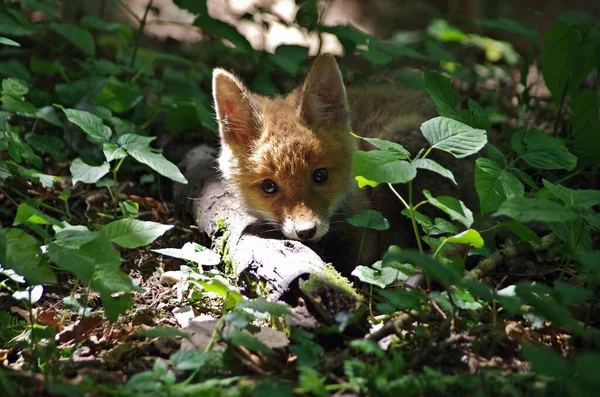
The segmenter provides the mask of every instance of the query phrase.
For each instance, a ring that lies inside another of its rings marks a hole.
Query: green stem
[[[446,244],[447,240],[443,240],[439,246],[436,250],[433,255],[434,260],[438,254],[441,250],[444,245]]]
[[[115,205],[115,219],[116,219],[118,211],[119,206],[118,189],[118,181],[117,176],[118,172],[126,157],[122,157],[119,161],[113,170],[112,175],[113,173],[114,189],[114,195],[111,191],[111,196]],[[110,187],[109,190],[110,192]]]
[[[366,229],[364,228],[362,228],[362,234],[360,242],[359,249],[355,266],[358,266],[360,261],[361,256],[364,243],[365,233],[366,235]]]
[[[555,136],[557,134],[559,126],[561,121],[562,111],[569,83],[567,82],[562,92],[559,107],[557,113],[556,119],[553,131]]]
[[[147,17],[150,9],[151,9],[154,0],[150,0],[147,5],[142,19],[139,27],[138,32],[135,43],[134,44],[134,48],[131,60],[130,61],[130,67],[132,67],[133,68],[137,54],[139,46],[139,43],[143,34],[144,29],[146,24]]]

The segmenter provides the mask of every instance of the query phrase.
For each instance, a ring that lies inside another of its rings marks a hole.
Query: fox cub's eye
[[[269,194],[273,194],[277,192],[278,188],[276,184],[273,180],[267,179],[265,179],[262,183],[262,188],[265,193]]]
[[[316,170],[313,174],[313,178],[314,182],[319,184],[323,183],[327,180],[328,176],[328,174],[327,169],[323,168],[321,168]]]

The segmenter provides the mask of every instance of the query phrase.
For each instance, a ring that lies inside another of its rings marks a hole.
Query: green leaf
[[[0,76],[4,75],[5,76],[15,77],[23,80],[30,81],[31,79],[31,74],[27,68],[21,63],[15,59],[11,59],[7,61],[0,62]],[[0,23],[1,25],[2,14],[0,14]]]
[[[96,48],[94,39],[91,33],[86,29],[77,26],[53,23],[49,27],[52,29],[83,51],[87,56],[94,57],[96,52]]]
[[[541,243],[541,239],[537,236],[535,232],[520,222],[515,220],[500,222],[498,226],[506,228],[514,233],[518,237],[523,241]]]
[[[578,217],[575,212],[568,210],[563,206],[557,203],[548,200],[522,197],[513,197],[502,204],[494,215],[495,216],[505,215],[521,222],[539,221],[544,222],[564,222],[572,220]]]
[[[199,27],[204,33],[208,33],[229,41],[234,44],[236,48],[246,53],[250,53],[254,50],[251,45],[245,37],[237,31],[235,27],[219,20],[213,19],[208,14],[204,14],[197,17],[194,23],[194,25]]]
[[[567,188],[559,184],[554,184],[543,178],[543,184],[550,192],[564,203],[574,206],[591,207],[600,204],[600,190],[583,189],[577,190]]]
[[[22,99],[18,99],[14,97],[9,95],[3,94],[0,98],[0,100],[8,111],[25,114],[31,115],[35,115],[38,110],[33,106]]]
[[[245,308],[260,312],[269,313],[271,316],[280,317],[291,313],[291,309],[287,304],[267,301],[264,297],[260,297],[255,299],[249,300],[244,300],[237,303],[236,308]]]
[[[174,0],[174,2],[179,8],[184,9],[195,15],[207,15],[208,13],[207,4],[207,0]]]
[[[17,47],[21,47],[21,45],[17,42],[8,38],[4,37],[0,37],[0,44],[4,45]]]
[[[435,218],[435,219],[428,233],[429,235],[433,236],[441,234],[453,233],[454,234],[458,233],[458,228],[453,224],[446,220],[442,218]]]
[[[456,235],[446,238],[445,241],[453,243],[466,244],[476,248],[480,248],[484,246],[484,241],[479,232],[473,229],[469,229]]]
[[[95,143],[103,143],[108,142],[112,133],[110,128],[104,125],[100,118],[88,112],[74,109],[63,109],[64,113],[69,121],[79,126],[87,135],[90,142]]]
[[[233,345],[238,346],[242,346],[250,350],[267,354],[272,353],[271,349],[254,336],[247,332],[243,331],[236,330],[229,334],[229,340]]]
[[[358,151],[354,153],[352,162],[353,168],[353,174],[355,178],[360,177],[366,179],[370,183],[363,183],[363,186],[367,184],[374,187],[381,183],[407,183],[416,177],[416,169],[413,165],[406,161],[399,161],[396,153],[388,151],[375,150],[373,151]]]
[[[461,43],[467,39],[466,33],[448,23],[445,19],[434,19],[427,28],[427,33],[434,38],[440,41],[445,42],[457,42]]]
[[[423,192],[428,202],[448,214],[452,220],[458,221],[468,228],[471,226],[474,220],[472,212],[467,208],[463,202],[452,197],[448,196],[439,196],[434,198],[428,190],[424,190]]]
[[[417,251],[397,249],[393,251],[388,250],[387,255],[393,256],[394,261],[400,262],[403,261],[409,262],[422,267],[428,275],[445,284],[445,285],[456,284],[460,281],[460,274],[452,268],[446,266],[428,255],[422,254]],[[384,261],[383,266],[386,266]]]
[[[424,67],[423,69],[425,80],[425,88],[434,102],[440,116],[452,118],[458,118],[458,113],[456,107],[461,100],[461,97],[452,89],[451,79],[430,70]]]
[[[29,91],[29,89],[25,81],[15,78],[9,77],[2,80],[2,93],[14,96],[19,97],[25,96]]]
[[[412,163],[416,168],[428,170],[439,174],[449,179],[457,186],[457,183],[452,172],[438,163],[433,160],[425,158],[420,158],[412,161]]]
[[[60,162],[65,161],[67,157],[64,141],[55,136],[49,135],[27,135],[26,138],[27,143],[36,150],[40,152],[50,154],[55,161]]]
[[[308,48],[296,45],[281,45],[276,48],[274,55],[269,55],[269,59],[279,67],[292,76],[296,76],[299,70],[299,66],[308,58]]]
[[[199,244],[192,242],[186,242],[181,249],[172,248],[158,249],[151,251],[161,254],[193,262],[201,266],[213,266],[218,265],[221,261],[220,256],[213,251]]]
[[[401,160],[410,159],[410,153],[401,145],[397,143],[383,139],[362,137],[355,134],[352,134],[354,137],[359,138],[371,144],[381,150],[393,153],[396,157],[396,159]]]
[[[524,194],[524,187],[520,181],[505,168],[504,169],[490,159],[484,158],[480,158],[476,160],[475,177],[475,187],[479,198],[481,214],[483,215],[489,212],[497,210],[501,204],[509,198],[514,197],[522,197]]]
[[[458,158],[463,158],[476,153],[484,147],[487,142],[487,136],[484,130],[473,128],[461,122],[444,117],[436,117],[422,124],[421,131],[432,147],[441,150],[448,152]]]
[[[68,225],[57,230],[55,236],[56,244],[69,249],[77,249],[86,244],[94,240],[100,236],[100,233],[96,231],[90,231],[87,227],[80,225],[73,226]]]
[[[126,248],[135,248],[148,245],[173,227],[173,225],[164,225],[156,222],[142,221],[134,219],[121,219],[110,223],[106,225],[101,229],[101,233],[109,238],[110,241]]]
[[[52,261],[60,268],[69,271],[78,278],[79,278],[84,285],[88,285],[92,280],[93,275],[95,271],[96,264],[93,259],[80,254],[77,252],[59,245],[53,243],[48,246],[48,253]]]
[[[525,345],[523,348],[523,355],[526,360],[531,362],[533,372],[544,375],[563,381],[567,381],[572,375],[571,365],[567,360],[558,353],[547,347],[535,347],[531,345]]]
[[[105,156],[107,162],[110,162],[115,160],[119,160],[126,157],[127,156],[127,152],[122,148],[114,144],[110,143],[104,143],[103,148],[103,152]]]
[[[52,284],[56,283],[56,279],[55,275],[50,267],[47,263],[41,261],[42,255],[39,242],[33,237],[22,230],[13,228],[5,228],[4,232],[6,236],[6,261],[2,263],[5,267],[13,270],[18,274],[23,276],[31,284]]]
[[[581,158],[583,157],[597,163],[600,161],[597,154],[600,153],[600,99],[597,93],[591,90],[580,90],[573,99],[572,108],[572,125],[573,151]]]
[[[149,166],[151,168],[162,175],[182,184],[187,184],[187,180],[181,173],[177,166],[169,161],[161,154],[153,152],[149,144],[156,137],[146,137],[134,134],[126,134],[119,138],[118,143],[134,158],[138,161]]]
[[[377,286],[380,288],[384,288],[396,281],[404,281],[410,276],[403,273],[395,268],[390,266],[386,267],[382,267],[382,262],[378,262],[372,266],[373,268],[365,266],[358,266],[352,271],[352,275],[358,278],[361,282]],[[412,273],[414,273],[414,267],[411,265],[407,265],[412,267]],[[377,264],[377,268],[375,268]]]
[[[72,176],[72,182],[74,186],[78,181],[89,184],[95,183],[101,179],[105,175],[109,172],[110,168],[109,164],[105,162],[100,166],[91,166],[82,161],[79,157],[71,163],[70,169]]]
[[[538,43],[539,38],[539,34],[536,28],[527,23],[526,23],[512,19],[504,18],[499,18],[495,19],[477,19],[477,23],[489,29],[496,29],[518,34],[522,36],[535,43]]]
[[[0,225],[0,264],[4,263],[6,262],[7,246],[7,236],[5,231],[3,227]]]
[[[60,225],[61,222],[54,218],[50,216],[45,214],[34,207],[25,202],[20,204],[17,209],[17,213],[13,222],[13,226],[15,226],[26,223],[38,224],[45,225],[49,224],[56,225]]]
[[[183,351],[181,350],[176,352],[170,356],[169,360],[175,369],[180,371],[187,370],[195,370],[202,367],[208,363],[211,358],[211,353],[196,350]]]
[[[545,133],[534,128],[529,128],[524,131],[516,132],[511,138],[511,143],[513,148],[522,159],[534,168],[551,170],[560,169],[572,170],[577,164],[577,158],[569,152],[565,145],[560,139],[552,137]]]
[[[589,33],[577,26],[572,26],[562,21],[558,21],[545,32],[541,60],[544,79],[553,96],[554,102],[559,103],[564,92],[568,90],[572,93],[576,92],[582,82],[594,66],[595,49]]]
[[[202,287],[207,292],[213,292],[225,299],[225,308],[228,309],[234,308],[236,304],[244,299],[242,295],[235,286],[231,285],[227,279],[218,274],[214,274],[209,277],[204,276],[198,277],[197,275],[193,281]]]
[[[144,329],[140,330],[135,333],[136,336],[151,338],[173,339],[180,338],[188,338],[189,336],[187,333],[175,328],[169,327],[156,327],[151,329]]]
[[[347,219],[350,224],[356,227],[361,227],[373,229],[378,230],[385,230],[389,229],[389,223],[387,219],[378,211],[367,209],[362,211],[358,214],[352,217]]]
[[[135,107],[143,98],[143,93],[139,85],[132,83],[125,83],[120,81],[113,77],[110,77],[107,81],[106,85],[96,97],[97,104],[101,106],[105,106],[113,112],[118,113],[123,113]]]
[[[23,16],[23,13],[15,8],[7,8],[6,10],[7,12],[0,13],[0,34],[5,34],[11,36],[30,36],[36,33],[36,27]],[[14,10],[14,13],[9,12]],[[9,14],[13,14],[10,17]]]

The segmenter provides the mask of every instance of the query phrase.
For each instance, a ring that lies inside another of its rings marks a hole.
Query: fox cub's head
[[[309,241],[317,241],[329,231],[331,217],[338,211],[352,186],[351,161],[356,144],[350,133],[349,111],[342,77],[334,57],[326,55],[316,59],[303,84],[285,97],[268,98],[251,93],[237,77],[221,69],[215,69],[213,76],[213,92],[222,145],[219,164],[224,179],[242,199],[249,210],[258,217],[276,225],[287,238]]]

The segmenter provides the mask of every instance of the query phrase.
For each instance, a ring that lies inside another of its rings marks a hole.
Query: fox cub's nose
[[[316,223],[304,223],[300,225],[295,226],[295,232],[299,239],[304,240],[308,240],[314,237],[316,233],[317,229],[317,227]]]

